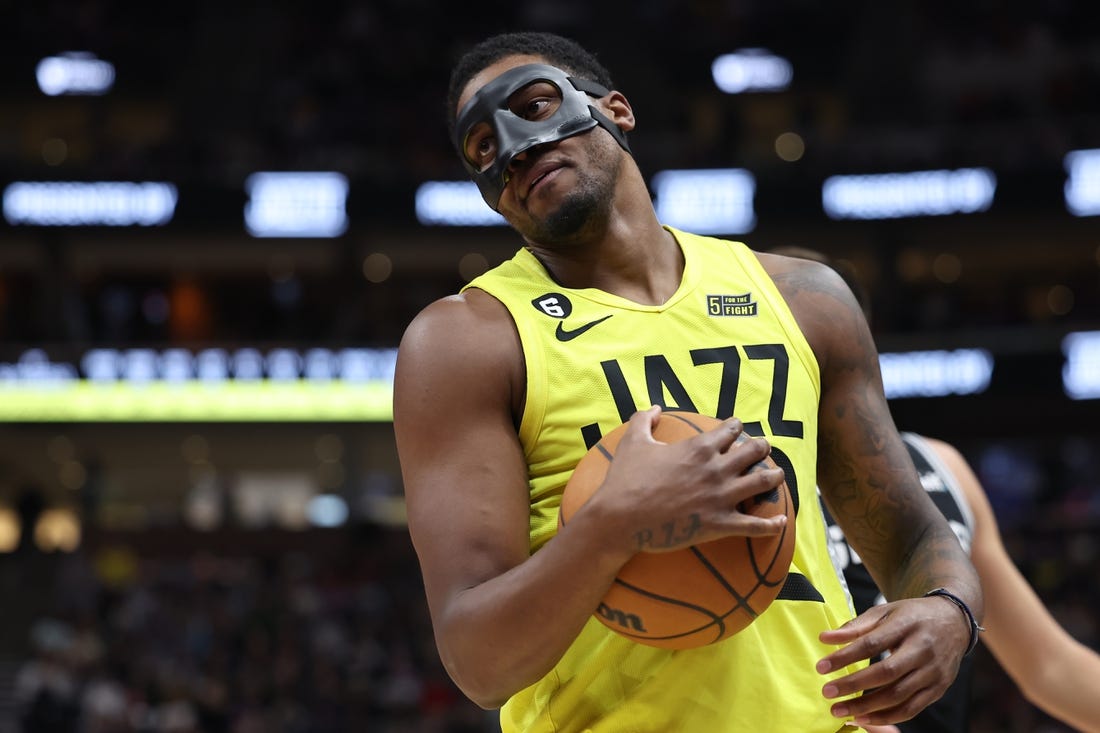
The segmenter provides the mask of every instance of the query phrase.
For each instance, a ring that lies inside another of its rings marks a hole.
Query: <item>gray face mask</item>
[[[588,102],[588,95],[599,99],[610,91],[594,82],[571,77],[558,68],[543,64],[528,64],[509,70],[484,86],[467,102],[456,118],[454,141],[462,161],[487,203],[496,211],[504,188],[509,178],[509,164],[519,154],[535,146],[560,140],[588,131],[599,125],[607,129],[626,151],[630,152],[623,131]],[[535,121],[527,120],[513,113],[509,107],[509,99],[517,91],[536,81],[545,81],[554,85],[561,93],[561,102],[557,110],[547,118]],[[497,151],[492,163],[483,170],[475,166],[467,157],[465,143],[473,126],[485,121],[492,127],[496,140]]]

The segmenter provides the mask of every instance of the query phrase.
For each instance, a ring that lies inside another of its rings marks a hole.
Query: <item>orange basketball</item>
[[[795,546],[795,507],[786,482],[771,490],[741,504],[742,512],[764,517],[785,514],[789,520],[779,535],[760,537],[731,536],[669,552],[639,552],[623,567],[594,615],[607,627],[641,644],[676,649],[699,647],[725,639],[749,626],[774,600],[785,582]],[[564,491],[559,517],[562,526],[602,483],[626,427],[625,423],[607,434],[579,462]],[[670,411],[663,412],[653,434],[657,440],[669,444],[708,430],[720,424],[718,419],[693,413]],[[678,528],[672,523],[664,529],[673,534]],[[777,465],[769,458],[763,462],[769,467]]]

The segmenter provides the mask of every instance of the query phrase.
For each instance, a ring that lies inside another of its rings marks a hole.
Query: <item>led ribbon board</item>
[[[393,373],[396,349],[314,349],[303,352],[291,349],[275,349],[266,353],[246,348],[233,351],[209,349],[194,353],[185,350],[93,349],[74,362],[52,360],[42,350],[29,350],[12,362],[0,363],[0,422],[206,422],[229,421],[282,422],[338,421],[383,422],[392,420]]]
[[[475,183],[471,181],[428,181],[418,187],[415,198],[415,211],[418,222],[426,226],[499,226],[507,224],[504,218],[486,203]]]
[[[1065,358],[1062,376],[1064,393],[1073,400],[1100,399],[1100,331],[1069,333],[1063,341],[1062,348]]]
[[[861,219],[866,220],[976,213],[988,210],[993,202],[996,186],[996,178],[993,172],[985,167],[953,170],[941,170],[865,175],[832,176],[823,183],[822,202],[826,214],[832,219]]]
[[[750,232],[755,226],[754,200],[756,185],[754,175],[743,169],[662,170],[653,176],[651,184],[655,195],[655,206],[658,218],[664,224],[701,234],[740,234]]]
[[[966,349],[919,351],[880,354],[880,364],[886,398],[932,397],[977,394],[988,390],[993,375],[994,359],[991,353],[984,349],[970,348]]]
[[[1100,215],[1100,149],[1072,151],[1065,156],[1064,164],[1068,175],[1064,188],[1064,196],[1067,209],[1075,216],[1083,217]]]
[[[174,184],[163,182],[133,182],[111,181],[85,182],[38,181],[34,182],[13,182],[4,189],[2,205],[4,218],[13,225],[50,226],[161,226],[168,223],[174,215],[179,193]]]

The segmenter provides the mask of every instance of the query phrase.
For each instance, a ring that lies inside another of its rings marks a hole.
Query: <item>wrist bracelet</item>
[[[924,594],[925,597],[940,596],[948,600],[957,606],[963,613],[969,625],[969,632],[970,634],[968,646],[964,655],[969,655],[977,645],[979,638],[978,634],[986,630],[978,624],[969,606],[960,598],[941,586]]]

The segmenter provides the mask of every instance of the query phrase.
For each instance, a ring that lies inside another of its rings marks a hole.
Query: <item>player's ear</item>
[[[612,91],[600,100],[601,111],[622,130],[627,133],[635,128],[635,118],[630,103],[622,93],[617,91]]]

